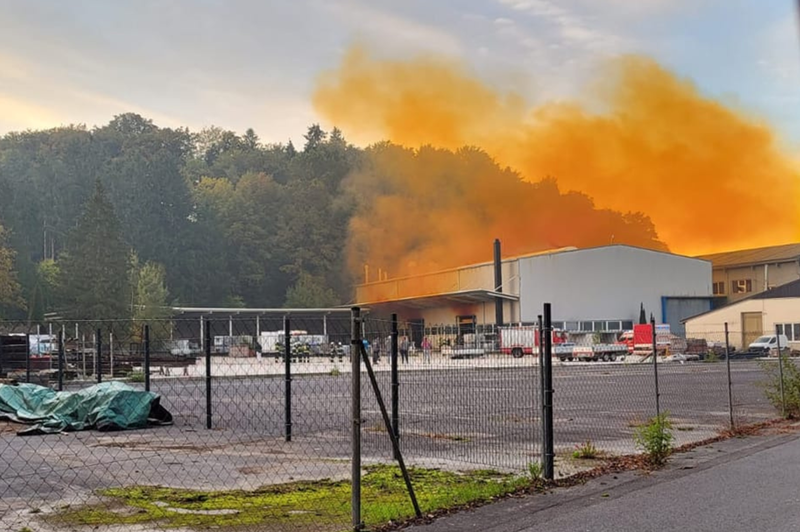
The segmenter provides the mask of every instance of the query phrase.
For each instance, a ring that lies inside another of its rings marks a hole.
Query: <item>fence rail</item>
[[[439,504],[424,471],[492,473],[501,478],[518,478],[538,470],[547,477],[569,475],[596,462],[579,457],[581,449],[594,449],[596,458],[640,452],[634,444],[634,430],[661,410],[672,420],[677,444],[703,440],[729,429],[774,418],[787,408],[785,395],[773,384],[789,382],[798,371],[793,359],[775,357],[756,359],[730,350],[725,338],[742,333],[720,325],[719,330],[687,343],[683,354],[656,349],[656,357],[620,351],[616,357],[587,363],[558,349],[546,309],[531,348],[520,355],[483,336],[460,336],[449,342],[412,334],[415,324],[370,315],[230,317],[138,321],[108,320],[29,324],[0,322],[0,410],[9,414],[12,394],[31,389],[11,382],[39,384],[38,390],[62,390],[87,396],[120,386],[129,394],[108,409],[131,409],[155,398],[172,416],[172,422],[121,431],[90,430],[17,436],[30,425],[0,421],[0,456],[5,469],[0,481],[0,529],[16,530],[40,522],[55,530],[76,530],[113,523],[147,526],[151,528],[229,526],[242,530],[349,530],[415,514],[414,503],[425,513]],[[391,494],[383,474],[389,474],[401,491],[395,500],[380,502],[375,485]],[[417,497],[409,500],[403,479],[411,483]],[[229,491],[225,504],[208,498]],[[405,466],[393,474],[384,469],[400,462]],[[286,493],[315,494],[305,501]],[[26,420],[33,423],[37,413],[28,412]]]

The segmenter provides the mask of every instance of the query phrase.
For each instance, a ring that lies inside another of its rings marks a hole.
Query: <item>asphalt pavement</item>
[[[653,473],[629,472],[601,477],[580,486],[500,502],[440,519],[429,525],[410,527],[414,532],[613,532],[659,532],[677,530],[700,532],[784,532],[800,530],[800,434],[775,434],[732,439],[674,456],[666,469]]]

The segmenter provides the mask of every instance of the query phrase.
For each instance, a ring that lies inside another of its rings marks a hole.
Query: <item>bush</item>
[[[784,416],[788,418],[800,418],[800,370],[794,362],[786,355],[781,355],[783,370],[783,377],[785,404]],[[774,407],[779,411],[783,408],[781,393],[780,370],[779,364],[772,361],[765,361],[760,363],[767,376],[768,380],[762,384],[767,398]]]
[[[599,453],[598,449],[594,445],[590,440],[588,440],[582,444],[576,445],[576,450],[572,453],[573,458],[578,459],[594,459],[598,457]]]
[[[141,383],[145,382],[145,376],[144,372],[140,371],[135,371],[128,374],[128,379],[130,382],[137,383]]]
[[[714,363],[719,362],[720,359],[718,355],[713,351],[708,351],[705,356],[703,360],[705,362],[710,363]]]
[[[665,463],[672,450],[672,444],[674,437],[672,433],[672,425],[668,418],[668,413],[665,412],[649,420],[648,423],[639,427],[635,431],[634,438],[636,445],[645,452],[648,462],[653,466],[660,467]]]

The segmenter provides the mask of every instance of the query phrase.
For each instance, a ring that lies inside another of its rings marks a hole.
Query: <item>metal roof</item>
[[[747,299],[768,299],[791,298],[800,298],[800,280],[796,280],[754,295]]]
[[[800,243],[793,243],[782,245],[766,247],[719,253],[704,255],[696,257],[712,262],[714,268],[722,268],[788,262],[800,260]]]
[[[497,299],[501,299],[513,301],[519,301],[519,297],[514,295],[488,290],[474,289],[476,290],[466,290],[419,296],[412,296],[405,298],[395,299],[384,301],[366,302],[361,304],[371,307],[379,307],[382,305],[397,305],[414,308],[429,308],[443,305],[462,304],[472,304],[486,302],[493,302]]]

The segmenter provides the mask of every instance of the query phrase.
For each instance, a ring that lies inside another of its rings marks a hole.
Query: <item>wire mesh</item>
[[[139,394],[129,401],[153,401],[144,391],[147,386],[172,415],[172,423],[121,431],[84,430],[17,436],[30,425],[0,421],[0,455],[4,468],[0,483],[0,528],[14,530],[37,523],[61,531],[113,523],[154,530],[177,527],[234,526],[239,530],[350,530],[350,462],[352,450],[351,315],[346,311],[323,314],[291,315],[177,317],[143,322],[108,320],[38,324],[0,323],[0,370],[4,403],[14,380],[72,392],[92,390],[99,382],[123,384]],[[397,372],[392,371],[392,320],[367,314],[358,329],[407,465],[456,472],[490,469],[519,476],[542,459],[542,414],[538,330],[535,326],[481,327],[471,324],[427,328],[415,320],[397,322]],[[656,367],[658,371],[659,408],[671,418],[676,445],[703,440],[727,429],[778,417],[781,408],[764,393],[775,374],[778,357],[750,351],[730,341],[744,337],[740,331],[728,331],[728,356],[724,325],[687,340],[672,338],[653,363],[652,351],[635,350],[611,333],[553,334],[554,431],[557,475],[566,475],[596,463],[575,456],[593,448],[596,457],[635,453],[634,431],[656,413]],[[396,458],[371,383],[364,372],[361,379],[360,453],[365,475],[377,464],[393,464]],[[380,509],[368,493],[362,509],[366,522],[380,522]],[[282,494],[311,487],[324,489],[326,497],[307,500]],[[422,486],[419,495],[425,512],[430,498]],[[214,505],[220,495],[227,497],[226,506]],[[288,328],[290,358],[284,356]]]
[[[27,425],[0,421],[0,453],[4,468],[0,483],[0,529],[15,530],[35,524],[65,531],[107,524],[147,526],[141,530],[196,526],[234,526],[241,530],[343,530],[348,528],[350,431],[350,380],[340,374],[350,334],[349,312],[326,315],[290,316],[291,376],[287,382],[284,353],[285,325],[284,316],[207,316],[209,335],[200,319],[149,320],[149,387],[173,418],[172,424],[120,431],[91,430],[24,436],[15,435]],[[106,320],[35,325],[0,323],[0,362],[4,376],[22,382],[30,381],[52,389],[58,389],[58,333],[64,331],[63,389],[68,392],[87,392],[98,383],[98,360],[101,381],[143,392],[146,386],[143,322]],[[295,503],[280,494],[290,485],[302,489],[301,483],[323,481],[331,495],[316,507]],[[217,509],[215,501],[242,492],[250,493],[231,509]],[[130,401],[148,401],[146,393],[111,405],[124,411],[134,408]],[[287,411],[287,385],[291,386],[291,412]],[[206,345],[211,378],[207,379]],[[3,386],[3,399],[7,391],[20,386]]]

